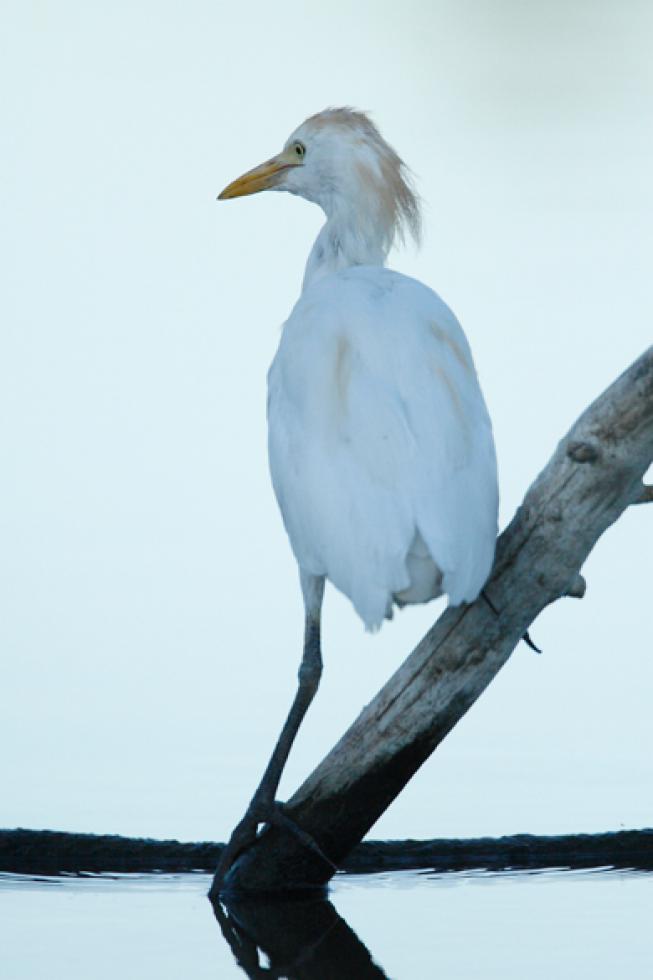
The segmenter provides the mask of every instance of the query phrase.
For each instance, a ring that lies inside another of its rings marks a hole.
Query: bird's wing
[[[491,428],[467,342],[453,314],[433,292],[416,281],[384,269],[358,267],[326,278],[306,290],[287,322],[269,377],[269,448],[272,479],[291,543],[300,566],[312,574],[326,574],[351,600],[368,627],[378,626],[391,609],[393,596],[411,585],[405,560],[418,532],[443,576],[443,588],[453,604],[475,598],[488,575],[494,551],[497,513],[496,466]]]

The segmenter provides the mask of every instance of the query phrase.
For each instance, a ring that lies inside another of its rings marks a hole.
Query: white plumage
[[[446,592],[452,604],[471,601],[480,593],[492,565],[497,527],[497,479],[492,431],[466,338],[452,312],[429,287],[383,267],[391,244],[406,231],[419,236],[419,206],[402,162],[366,115],[349,109],[330,109],[308,119],[291,136],[281,153],[229,185],[220,196],[223,200],[267,189],[286,190],[319,204],[327,219],[309,255],[301,295],[286,324],[269,375],[269,456],[273,484],[300,572],[306,614],[304,647],[297,694],[261,782],[222,855],[212,890],[217,895],[235,857],[253,841],[260,821],[289,823],[273,802],[290,748],[319,684],[321,672],[320,613],[325,579],[347,595],[368,628],[377,628],[397,604],[424,602]],[[330,864],[317,843],[307,843]]]
[[[446,591],[453,605],[476,598],[490,571],[496,534],[496,468],[491,430],[466,339],[452,313],[433,292],[415,280],[382,268],[354,267],[327,276],[307,286],[284,328],[281,343],[269,374],[269,453],[273,483],[297,562],[307,573],[325,576],[350,598],[367,627],[376,627],[391,613],[393,600],[421,603]]]
[[[377,628],[396,604],[423,602],[446,592],[452,605],[471,601],[479,594],[492,565],[497,527],[497,478],[492,431],[468,343],[453,313],[430,288],[383,266],[390,246],[408,230],[419,238],[419,208],[404,165],[365,114],[348,109],[330,109],[307,120],[291,135],[282,153],[230,185],[220,197],[228,198],[268,188],[296,193],[322,206],[327,218],[308,258],[302,293],[284,328],[280,346],[269,373],[269,451],[272,479],[292,547],[304,577],[326,577],[349,598],[368,628]]]

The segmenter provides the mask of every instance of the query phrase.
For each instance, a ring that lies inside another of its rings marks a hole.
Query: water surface
[[[653,874],[606,869],[576,872],[553,869],[536,873],[403,873],[336,876],[328,901],[265,906],[238,906],[224,912],[220,923],[206,897],[211,877],[203,874],[40,878],[0,875],[0,942],[3,980],[50,977],[75,980],[155,977],[159,980],[266,976],[345,980],[428,978],[571,978],[646,977],[651,967],[650,915],[653,904]]]

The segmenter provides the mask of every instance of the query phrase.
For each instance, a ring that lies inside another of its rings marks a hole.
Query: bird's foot
[[[217,901],[222,890],[226,876],[238,857],[253,844],[257,836],[259,822],[250,805],[244,816],[234,829],[229,840],[222,851],[209,893],[209,897],[213,902]]]
[[[223,888],[227,874],[240,855],[250,848],[258,838],[258,829],[260,825],[279,827],[291,833],[307,848],[311,850],[333,870],[337,872],[337,867],[322,850],[312,836],[297,825],[285,812],[283,804],[277,801],[258,800],[254,797],[241,821],[236,826],[222,852],[209,894],[210,900],[217,900]]]
[[[522,636],[522,640],[536,653],[541,654],[542,650],[534,643],[527,630]],[[500,615],[499,611],[494,604],[485,590],[481,590],[481,595],[484,599],[490,608],[497,617]]]

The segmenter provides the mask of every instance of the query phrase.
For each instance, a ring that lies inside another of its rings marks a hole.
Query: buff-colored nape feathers
[[[362,180],[377,196],[381,206],[389,240],[397,237],[404,242],[408,233],[419,245],[421,238],[421,208],[419,199],[413,185],[412,175],[409,169],[393,148],[382,136],[375,124],[367,113],[350,107],[330,107],[306,119],[302,126],[315,131],[328,127],[339,128],[355,142],[366,144],[370,152],[356,164]]]

